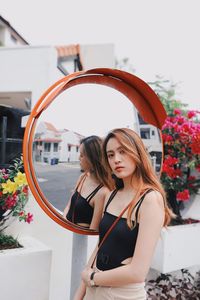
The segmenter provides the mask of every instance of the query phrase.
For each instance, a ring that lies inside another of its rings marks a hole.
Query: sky
[[[127,56],[135,71],[135,75],[147,82],[154,80],[156,75],[163,76],[164,79],[168,79],[178,84],[177,91],[177,99],[189,104],[190,109],[200,109],[200,90],[199,86],[200,54],[199,32],[200,28],[199,7],[199,0],[103,0],[99,1],[93,0],[76,1],[62,0],[53,1],[45,0],[20,0],[16,1],[10,0],[0,0],[0,14],[32,45],[65,45],[77,43],[84,44],[93,44],[110,43],[114,44],[115,55],[119,60]]]

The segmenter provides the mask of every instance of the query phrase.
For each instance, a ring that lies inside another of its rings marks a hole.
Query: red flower
[[[178,115],[182,114],[181,113],[181,110],[177,108],[175,110],[174,108],[173,114]]]
[[[169,142],[173,141],[173,137],[172,136],[167,134],[163,134],[162,136],[163,138],[164,143],[165,142]]]
[[[189,200],[190,196],[189,191],[188,189],[183,190],[185,191],[179,192],[178,192],[176,196],[177,200],[181,201],[185,201]]]
[[[169,156],[165,159],[164,164],[168,164],[169,166],[173,166],[178,163],[178,158],[170,156]]]
[[[22,191],[24,192],[22,193],[28,194],[28,186],[24,186]]]
[[[200,154],[200,133],[195,136],[193,136],[192,141],[191,148],[193,153],[196,154]]]
[[[189,176],[188,179],[188,181],[194,181],[196,178],[196,176]]]
[[[196,116],[196,112],[194,111],[188,111],[187,116],[189,119],[195,116]]]
[[[198,172],[200,172],[200,164],[197,164],[199,165],[195,165],[197,166],[195,167]]]
[[[33,214],[28,213],[26,218],[26,222],[30,224],[33,220]]]
[[[10,209],[16,205],[17,200],[17,196],[13,195],[14,196],[8,196],[5,201],[5,203],[3,207],[3,209]]]

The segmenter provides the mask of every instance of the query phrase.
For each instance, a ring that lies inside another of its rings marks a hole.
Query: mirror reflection
[[[33,149],[33,161],[38,183],[45,197],[54,208],[65,218],[74,223],[86,228],[97,229],[100,216],[99,212],[103,209],[103,203],[106,192],[106,182],[105,170],[99,170],[95,164],[101,165],[101,157],[98,147],[100,147],[101,140],[107,133],[110,129],[122,127],[130,128],[137,132],[141,137],[150,155],[151,161],[158,175],[159,174],[162,160],[162,144],[159,130],[155,127],[144,122],[136,109],[130,101],[122,94],[114,89],[106,86],[94,84],[84,84],[68,89],[58,96],[38,118],[34,134]],[[87,151],[94,156],[88,155]],[[105,174],[101,178],[101,174]]]

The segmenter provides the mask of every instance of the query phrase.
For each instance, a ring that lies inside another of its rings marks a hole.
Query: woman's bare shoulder
[[[109,199],[111,194],[112,194],[114,190],[109,190],[111,189],[106,188],[105,199],[104,203],[104,207],[105,207]]]
[[[105,198],[106,199],[108,194],[112,193],[111,192],[106,186],[104,186],[99,190],[99,194],[100,196]]]
[[[140,215],[141,219],[143,215],[144,219],[149,218],[152,216],[152,218],[155,218],[155,216],[160,216],[162,219],[164,214],[165,209],[164,206],[164,202],[162,194],[159,191],[153,190],[148,193],[145,196],[141,206],[139,215]]]
[[[84,173],[80,174],[80,175],[77,180],[76,184],[76,188],[79,184],[83,179],[86,175],[87,174]]]

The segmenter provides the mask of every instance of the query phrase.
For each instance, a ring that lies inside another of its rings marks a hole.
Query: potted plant
[[[197,195],[199,190],[200,184],[199,171],[200,173],[200,125],[198,119],[198,112],[194,111],[182,111],[179,109],[174,109],[172,113],[167,118],[162,130],[162,134],[164,145],[164,160],[162,169],[161,180],[166,192],[169,203],[173,211],[178,216],[172,222],[168,228],[163,228],[152,262],[151,267],[163,273],[171,272],[185,268],[189,268],[199,264],[200,258],[200,243],[198,242],[200,233],[200,221],[192,219],[182,219],[181,211],[185,202],[190,201],[191,195]]]
[[[5,247],[12,248],[15,244],[16,248],[19,245],[14,238],[6,236],[5,230],[9,225],[9,220],[10,222],[16,218],[29,224],[33,221],[33,216],[30,212],[26,212],[25,207],[28,201],[28,186],[25,175],[23,169],[23,164],[22,157],[19,159],[15,159],[12,165],[7,169],[0,169],[0,250],[2,246],[3,249],[7,248]]]
[[[175,222],[175,224],[182,223],[181,212],[181,208],[183,208],[185,201],[189,201],[191,196],[197,194],[200,186],[200,179],[199,175],[200,169],[200,126],[198,118],[198,111],[188,111],[184,112],[179,109],[175,109],[167,118],[162,130],[162,135],[164,146],[164,159],[161,177],[161,181],[167,193],[168,201],[174,212],[178,217]]]
[[[192,266],[199,265],[200,257],[200,244],[199,242],[200,228],[199,216],[195,219],[190,217],[186,219],[184,217],[185,208],[191,204],[191,208],[199,201],[200,173],[200,135],[199,112],[187,110],[187,105],[176,99],[176,85],[167,80],[164,80],[158,76],[156,81],[150,84],[159,97],[165,108],[168,116],[162,129],[162,133],[164,153],[164,159],[162,168],[161,181],[165,189],[168,201],[172,209],[177,216],[168,227],[163,229],[154,254],[151,267],[161,273],[165,273],[176,271],[185,268],[191,268]]]

